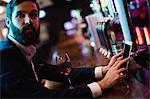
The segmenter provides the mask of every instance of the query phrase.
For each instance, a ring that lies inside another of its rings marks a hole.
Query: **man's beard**
[[[22,44],[26,46],[27,45],[31,45],[36,44],[39,40],[40,27],[36,30],[32,24],[26,24],[22,29],[18,29],[17,26],[16,28],[12,22],[11,27],[13,34],[14,39],[15,39]]]

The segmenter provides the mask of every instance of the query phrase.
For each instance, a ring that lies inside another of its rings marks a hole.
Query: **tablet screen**
[[[130,57],[132,46],[132,42],[127,42],[125,43],[124,44],[124,50],[123,59],[128,58],[126,57]],[[128,68],[129,61],[128,61],[122,65],[124,66],[122,67],[125,67],[127,70]]]
[[[124,49],[123,59],[128,57],[130,54],[131,46],[127,44],[123,45],[125,46]]]

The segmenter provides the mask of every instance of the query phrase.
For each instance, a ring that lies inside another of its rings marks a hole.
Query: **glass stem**
[[[69,85],[69,89],[74,89],[74,88],[69,77],[68,76]]]

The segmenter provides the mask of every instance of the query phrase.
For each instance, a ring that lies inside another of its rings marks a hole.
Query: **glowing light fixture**
[[[91,42],[90,45],[93,47],[95,47],[95,42]]]
[[[110,51],[109,53],[108,51],[107,58],[109,58],[111,54]]]
[[[75,17],[76,18],[80,17],[80,10],[78,9],[74,10],[72,10],[70,11],[71,17]]]
[[[129,5],[130,9],[135,9],[133,2],[132,0]]]
[[[74,25],[69,21],[67,22],[65,22],[64,25],[65,30],[70,30],[74,28]]]
[[[139,43],[137,38],[136,41],[137,46]]]
[[[41,18],[44,18],[46,16],[46,12],[44,10],[40,10],[40,11],[39,15],[40,13],[39,17]]]
[[[100,48],[99,51],[99,53],[101,53],[103,49],[104,48]]]
[[[89,49],[87,47],[83,47],[85,48],[82,48],[82,54],[85,55],[85,56],[89,54]]]
[[[148,31],[147,27],[144,27],[144,32],[147,44],[148,45],[150,45],[150,31]]]
[[[102,52],[103,55],[105,53],[105,49],[103,49]]]
[[[4,13],[5,9],[5,7],[1,6],[0,7],[0,14]]]
[[[12,0],[1,0],[7,3],[8,3]]]
[[[144,44],[143,37],[142,38],[141,32],[139,28],[139,27],[136,26],[135,29],[137,35],[138,41],[140,45]]]
[[[5,28],[3,29],[2,30],[2,36],[5,38],[7,36],[8,30],[9,29]]]
[[[93,8],[94,7],[93,4],[89,4],[91,5],[89,6]]]
[[[104,52],[104,56],[107,56],[108,53],[106,49]]]

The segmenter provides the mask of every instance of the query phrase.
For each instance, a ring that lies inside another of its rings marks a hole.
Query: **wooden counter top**
[[[100,99],[106,98],[113,99],[150,99],[150,70],[147,70],[143,68],[137,64],[132,60],[130,63],[129,76],[128,80],[125,81],[127,82],[117,84],[117,85],[110,89],[104,92],[102,96],[100,96]],[[78,43],[76,41],[72,40],[68,41],[66,41],[70,43],[63,44],[59,44],[57,47],[57,51],[62,54],[63,54],[66,52],[70,55],[71,61],[73,66],[71,67],[89,67],[99,65],[107,65],[109,61],[109,59],[108,59],[102,55],[96,52],[94,52],[92,48],[88,46],[88,47]],[[89,49],[87,53],[87,54],[84,55],[82,52],[82,51],[84,47],[88,48]],[[129,87],[128,89],[126,86],[127,84]]]

